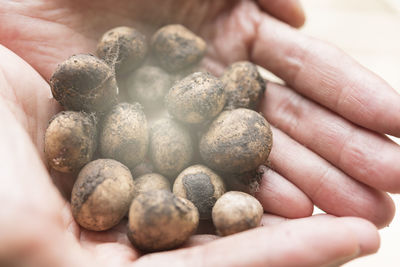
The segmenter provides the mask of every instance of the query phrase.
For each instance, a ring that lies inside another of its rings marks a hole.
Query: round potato
[[[200,154],[206,165],[218,171],[229,173],[244,173],[255,169],[266,162],[272,147],[272,133],[269,124],[262,115],[254,111],[247,109],[234,109],[236,110],[222,112],[211,124],[207,132],[205,132],[201,138],[199,146]]]
[[[55,99],[68,110],[96,112],[103,113],[117,103],[118,89],[115,77],[114,72],[105,62],[92,55],[84,54],[75,55],[58,65],[56,70],[50,80],[51,91]]]
[[[128,235],[129,239],[135,247],[144,251],[157,251],[175,248],[183,244],[191,235],[195,233],[199,223],[199,216],[196,207],[188,200],[174,196],[171,192],[164,190],[156,190],[143,193],[137,196],[132,202],[129,213],[129,228]]]
[[[263,213],[263,208],[257,199],[250,195],[242,192],[235,191],[231,191],[226,193],[217,200],[212,210],[212,218],[218,234],[222,236],[230,235],[254,228],[260,225],[261,220]]]
[[[71,205],[72,213],[77,223],[88,230],[101,231],[109,229],[118,224],[127,212],[131,203],[134,193],[134,181],[128,168],[122,164],[112,159],[98,159],[87,164],[80,172],[72,190],[71,199]]]
[[[97,133],[96,120],[94,116],[83,112],[69,111],[62,111],[54,116],[50,121],[45,134],[45,145],[44,149],[47,160],[50,166],[54,169],[61,172],[68,173],[77,172],[87,163],[92,160],[96,147],[96,139]]]

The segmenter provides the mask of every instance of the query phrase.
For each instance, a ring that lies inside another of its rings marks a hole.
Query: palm
[[[115,261],[128,263],[137,258],[139,254],[133,250],[125,238],[123,226],[114,231],[103,233],[94,233],[81,230],[74,222],[67,204],[58,194],[40,160],[40,155],[32,149],[27,152],[13,149],[14,142],[8,143],[16,132],[24,146],[32,147],[32,143],[39,152],[43,151],[43,135],[49,119],[60,108],[52,99],[47,81],[57,64],[72,54],[93,52],[97,41],[101,34],[112,27],[120,25],[133,25],[150,34],[156,27],[167,22],[177,22],[185,24],[196,31],[208,41],[209,47],[208,53],[204,62],[211,71],[218,73],[225,65],[238,60],[249,59],[274,70],[290,84],[296,87],[296,82],[290,79],[291,74],[282,73],[276,60],[266,65],[260,63],[257,54],[260,25],[264,20],[271,20],[251,1],[175,1],[173,5],[159,6],[161,1],[157,1],[157,10],[153,7],[156,1],[90,1],[57,1],[43,0],[28,3],[5,1],[0,7],[0,42],[18,54],[25,62],[4,48],[0,50],[3,60],[1,64],[2,74],[0,83],[4,89],[0,99],[8,109],[4,111],[3,124],[9,126],[10,130],[2,138],[7,151],[13,151],[13,155],[3,154],[1,158],[10,164],[9,180],[16,175],[20,177],[20,183],[5,183],[0,189],[2,196],[8,196],[18,187],[21,195],[36,196],[32,200],[33,206],[40,207],[46,206],[41,217],[45,229],[51,229],[57,232],[58,238],[68,246],[76,247],[76,240],[81,241],[82,246],[74,252],[84,259],[93,254],[106,265],[114,266]],[[328,212],[337,215],[354,215],[367,218],[380,226],[387,224],[393,216],[393,208],[390,199],[379,191],[354,180],[334,164],[333,171],[327,172],[335,182],[325,184],[310,170],[305,174],[313,177],[309,181],[305,180],[304,174],[295,174],[281,164],[288,165],[279,152],[279,147],[283,148],[296,142],[282,132],[284,132],[298,140],[291,132],[291,127],[282,123],[281,129],[274,129],[278,149],[272,150],[271,159],[276,171],[269,171],[265,176],[258,196],[266,211],[291,218],[311,215],[313,202]],[[265,100],[263,110],[269,120],[276,120],[280,114],[269,111],[269,98],[279,98],[276,93]],[[318,150],[313,155],[322,169],[330,159]],[[72,180],[64,178],[55,181],[61,191],[67,192]],[[12,205],[26,211],[26,204],[19,199],[10,197]],[[343,193],[336,189],[344,184]],[[8,227],[15,227],[14,222],[9,222]],[[23,166],[17,166],[14,162],[22,162]],[[149,22],[154,22],[153,27],[147,27]],[[176,10],[189,11],[176,14]],[[276,91],[276,86],[272,85],[271,91]],[[69,239],[70,236],[81,237],[77,239]],[[174,20],[168,15],[174,13]],[[310,158],[308,150],[305,157]],[[7,226],[3,230],[7,235]],[[316,105],[314,109],[322,109]],[[308,145],[306,141],[298,141]],[[300,154],[305,152],[299,149]]]

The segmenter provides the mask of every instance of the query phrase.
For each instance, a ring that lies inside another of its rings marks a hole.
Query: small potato
[[[182,171],[176,179],[173,186],[173,193],[177,196],[190,200],[197,208],[200,215],[200,219],[205,219],[203,220],[211,219],[211,212],[214,205],[218,198],[224,194],[226,190],[222,178],[205,166],[201,165],[194,165]]]
[[[188,131],[184,126],[169,118],[161,119],[154,122],[151,127],[150,135],[149,156],[157,172],[170,178],[175,178],[178,173],[182,171],[185,167],[189,166],[193,157],[193,145],[191,137]]]
[[[130,240],[135,247],[144,251],[157,251],[175,248],[183,244],[191,235],[195,233],[199,223],[199,215],[195,206],[188,200],[174,196],[171,192],[164,190],[156,190],[143,193],[136,197],[132,202],[129,213],[129,225],[128,236]]]
[[[224,85],[227,96],[227,109],[247,108],[255,110],[265,90],[266,85],[264,80],[261,76],[257,69],[256,65],[250,62],[246,61],[237,62],[229,66],[225,71],[221,79]]]
[[[127,212],[132,200],[134,192],[134,181],[128,168],[122,164],[112,159],[98,159],[87,164],[80,172],[72,190],[71,201],[71,207],[73,215],[78,224],[89,230],[97,231],[101,231],[109,229],[118,224]]]
[[[171,191],[171,186],[169,180],[163,176],[159,174],[155,173],[150,173],[141,176],[135,179],[135,197],[142,193],[150,191],[159,190],[166,190]]]
[[[250,195],[242,192],[235,191],[231,191],[226,193],[217,200],[212,210],[212,218],[218,234],[222,236],[230,235],[254,228],[260,225],[261,220],[263,213],[263,208],[257,199]]]
[[[76,172],[87,163],[92,160],[96,147],[96,137],[97,135],[96,120],[94,116],[83,112],[69,111],[63,111],[54,116],[50,121],[45,134],[45,154],[50,166],[54,169],[61,172],[68,173]]]
[[[103,113],[117,103],[118,89],[113,70],[103,61],[92,55],[81,54],[75,55],[58,65],[56,70],[50,80],[51,91],[54,97],[61,105],[70,110],[96,112]]]
[[[134,168],[135,166],[143,161],[147,153],[149,140],[149,132],[145,115],[140,104],[120,103],[112,108],[110,112],[104,119],[100,136],[100,150],[103,157],[116,159],[130,168]]]
[[[206,51],[206,44],[204,40],[189,30],[185,26],[175,24],[165,26],[158,30],[153,36],[151,42],[152,49],[161,67],[170,72],[175,72],[186,68],[199,62],[203,57]]]
[[[211,119],[220,113],[225,105],[226,98],[222,82],[217,78],[208,73],[197,72],[190,75],[176,83],[175,83],[166,96],[165,101],[168,112],[180,121],[191,124],[199,124]]]
[[[205,132],[201,138],[199,145],[200,154],[206,165],[218,171],[229,173],[244,173],[255,169],[266,162],[272,147],[272,133],[269,124],[262,115],[254,111],[247,109],[234,109],[236,110],[222,112],[211,124],[207,132]]]
[[[128,77],[126,83],[127,91],[131,99],[134,99],[140,102],[147,109],[158,109],[163,107],[163,101],[165,96],[172,85],[171,76],[162,69],[154,66],[144,66],[135,71],[133,74]]]
[[[110,65],[115,68],[116,74],[123,74],[132,71],[141,65],[144,61],[146,57],[148,49],[146,38],[142,33],[133,28],[123,26],[114,28],[104,33],[97,46],[97,55],[104,60]]]

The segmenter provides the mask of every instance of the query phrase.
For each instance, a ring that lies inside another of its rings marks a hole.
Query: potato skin
[[[224,85],[225,91],[227,95],[227,103],[226,108],[229,109],[243,108],[256,109],[259,102],[265,90],[266,84],[264,80],[261,76],[257,69],[256,65],[250,62],[246,61],[240,61],[242,62],[237,62],[229,66],[225,71],[221,78]]]
[[[196,72],[175,83],[166,96],[165,103],[169,113],[179,120],[186,123],[193,124],[199,124],[211,119],[221,112],[226,102],[226,97],[222,82],[219,79],[208,73],[200,72]]]
[[[191,164],[193,156],[193,143],[189,132],[184,126],[170,118],[165,118],[156,121],[152,124],[150,134],[149,156],[157,172],[170,178],[175,178],[178,173]]]
[[[158,190],[143,193],[136,197],[132,202],[129,213],[129,227],[128,236],[133,245],[137,248],[147,252],[165,250],[175,248],[183,244],[197,229],[199,221],[199,216],[196,207],[188,200],[174,196],[172,193],[165,190]]]
[[[254,228],[260,225],[261,220],[263,213],[263,208],[257,199],[250,195],[242,192],[235,191],[231,191],[226,193],[218,199],[213,208],[212,213],[212,218],[218,234],[222,236],[230,235]]]
[[[92,160],[94,154],[96,149],[96,143],[97,133],[96,120],[94,116],[83,112],[69,111],[62,111],[54,116],[50,121],[45,134],[45,146],[44,151],[49,164],[55,170],[66,173],[70,173],[78,171],[87,163]]]
[[[159,174],[155,173],[148,173],[150,174],[146,174],[142,175],[135,179],[135,197],[142,193],[150,191],[159,190],[164,190],[171,191],[171,186],[169,180],[163,176]]]
[[[147,55],[148,47],[145,35],[133,28],[124,26],[111,29],[103,34],[97,46],[97,55],[111,66],[115,68],[116,73],[119,75],[132,71],[140,66],[144,61]]]
[[[130,168],[134,168],[135,166],[143,161],[147,153],[149,140],[149,132],[145,115],[140,104],[120,103],[112,108],[112,109],[104,119],[100,136],[100,150],[103,157],[116,159]]]
[[[161,67],[170,72],[176,72],[199,62],[203,57],[206,51],[206,42],[200,37],[196,35],[184,26],[176,24],[168,25],[161,28],[153,35],[151,42],[152,50],[158,60]]]
[[[210,169],[203,165],[193,165],[182,171],[176,179],[173,186],[173,193],[177,196],[188,199],[195,205],[198,210],[200,215],[200,219],[205,220],[211,219],[211,212],[214,205],[218,198],[224,194],[226,190],[222,178]]]
[[[86,54],[75,55],[58,65],[50,80],[51,91],[55,99],[63,106],[69,110],[95,112],[104,112],[117,103],[118,89],[113,70],[103,61],[92,55]]]
[[[145,66],[138,69],[131,75],[127,79],[126,86],[127,84],[127,91],[131,99],[134,99],[140,102],[147,109],[158,109],[163,107],[163,101],[165,96],[172,85],[172,81],[170,75],[162,69],[158,67],[152,66]]]
[[[134,181],[128,168],[122,164],[112,159],[98,159],[87,164],[80,172],[72,190],[71,199],[71,207],[74,218],[81,226],[89,230],[97,231],[101,231],[109,229],[118,224],[128,211],[130,205],[134,194]]]
[[[206,165],[217,171],[228,173],[244,173],[255,169],[266,162],[272,147],[272,133],[269,124],[263,116],[254,111],[247,109],[234,109],[236,110],[222,112],[211,124],[207,132],[205,132],[201,138],[199,145],[200,154]]]

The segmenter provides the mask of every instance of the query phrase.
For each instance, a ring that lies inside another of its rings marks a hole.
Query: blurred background
[[[333,43],[357,60],[362,64],[382,77],[400,93],[400,0],[301,0],[307,15],[307,22],[302,31],[310,35]],[[377,254],[358,259],[343,266],[348,267],[396,267],[400,266],[400,195],[392,195],[396,203],[397,214],[391,225],[380,231],[381,237],[381,248]],[[400,144],[400,139],[393,139]]]

